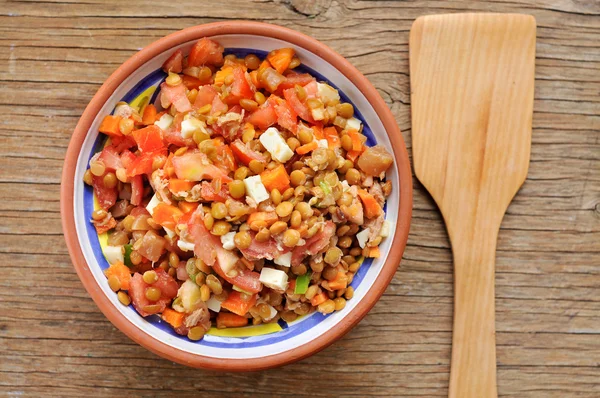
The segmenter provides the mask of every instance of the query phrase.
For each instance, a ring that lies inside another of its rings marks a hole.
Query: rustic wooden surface
[[[284,368],[253,374],[210,373],[186,368],[159,358],[129,340],[105,319],[83,288],[70,263],[62,235],[59,210],[59,184],[63,158],[72,131],[86,104],[109,74],[138,49],[175,30],[207,22],[241,18],[272,22],[310,34],[345,56],[374,83],[395,114],[410,150],[411,143],[407,37],[412,22],[418,15],[466,11],[520,12],[535,15],[538,25],[532,157],[528,178],[506,213],[499,236],[496,270],[496,317],[499,396],[507,397],[600,397],[600,4],[597,0],[471,1],[385,1],[317,0],[213,2],[175,1],[143,6],[134,2],[91,0],[1,1],[0,6],[0,257],[0,396],[151,396],[171,394],[205,396],[447,396],[452,320],[452,266],[448,240],[438,209],[415,179],[414,221],[402,265],[385,295],[361,324],[340,341],[314,357]]]

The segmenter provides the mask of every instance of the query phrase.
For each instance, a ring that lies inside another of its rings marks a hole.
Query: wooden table
[[[72,268],[62,235],[59,210],[59,181],[64,154],[74,127],[89,100],[113,70],[142,47],[175,30],[207,22],[242,18],[272,22],[298,30],[321,40],[346,57],[373,82],[394,113],[410,149],[410,93],[408,71],[408,33],[413,19],[424,14],[469,11],[521,12],[535,15],[538,25],[535,106],[532,154],[528,179],[507,211],[499,237],[496,280],[498,381],[501,397],[600,397],[600,1],[539,0],[534,2],[293,0],[289,1],[219,2],[172,1],[146,7],[126,1],[21,1],[0,1],[0,200],[0,309],[0,396],[128,396],[168,394],[207,396],[443,396],[447,394],[452,320],[452,260],[448,240],[437,208],[416,180],[413,225],[401,267],[384,296],[368,316],[346,337],[318,355],[282,369],[250,374],[207,373],[168,362],[138,346],[110,324],[90,299]]]

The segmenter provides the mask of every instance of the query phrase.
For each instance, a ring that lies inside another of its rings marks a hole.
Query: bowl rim
[[[115,70],[99,89],[85,109],[74,130],[66,154],[62,173],[60,206],[63,231],[71,261],[81,281],[95,303],[112,324],[137,343],[164,358],[184,365],[212,370],[237,371],[255,371],[273,368],[303,359],[324,349],[345,335],[363,318],[379,299],[389,284],[399,265],[407,242],[412,213],[412,174],[407,150],[403,137],[392,113],[373,85],[347,60],[330,48],[313,38],[291,29],[266,23],[240,20],[210,23],[186,28],[168,35],[150,44],[135,54]],[[152,58],[181,44],[201,38],[229,34],[245,34],[269,37],[285,41],[310,51],[331,64],[354,84],[368,100],[383,124],[393,149],[399,181],[399,206],[394,241],[379,275],[364,297],[349,314],[336,325],[318,337],[299,347],[278,354],[252,359],[213,358],[178,350],[141,331],[114,307],[95,280],[84,258],[76,232],[73,208],[76,166],[81,146],[97,114],[115,89],[134,71]]]

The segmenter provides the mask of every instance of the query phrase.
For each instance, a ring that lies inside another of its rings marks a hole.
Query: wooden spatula
[[[536,26],[534,17],[515,14],[454,14],[419,17],[413,24],[410,35],[410,60],[413,155],[416,175],[432,196],[443,214],[452,247],[454,262],[454,319],[449,396],[457,398],[484,398],[497,396],[496,375],[494,287],[496,242],[502,218],[510,202],[526,178],[530,157],[534,80],[535,38]]]

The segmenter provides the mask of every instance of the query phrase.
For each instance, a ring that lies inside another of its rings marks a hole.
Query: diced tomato
[[[103,176],[96,176],[92,175],[92,180],[93,184],[94,192],[98,200],[100,206],[105,210],[107,210],[115,204],[118,196],[118,191],[116,187],[112,188],[108,188],[104,186],[104,180]]]
[[[124,150],[121,154],[121,161],[123,165],[123,167],[128,168],[137,158],[132,152],[128,150]]]
[[[192,107],[190,102],[186,95],[186,88],[184,84],[179,84],[176,86],[170,86],[163,82],[160,86],[161,91],[161,95],[165,95],[169,102],[174,105],[178,112],[185,112],[190,111]]]
[[[312,98],[316,98],[318,95],[318,86],[316,80],[313,80],[313,81],[305,85],[304,88],[306,92],[307,96],[308,99]]]
[[[162,66],[162,70],[166,72],[181,73],[183,68],[183,53],[181,49],[178,49],[168,58]]]
[[[296,113],[287,102],[282,100],[277,102],[275,106],[275,110],[277,115],[277,123],[282,127],[294,133],[295,134],[297,130],[297,115]]]
[[[140,315],[145,317],[154,314],[162,312],[176,295],[179,287],[176,281],[163,270],[160,268],[156,268],[155,271],[159,279],[151,285],[145,283],[140,273],[135,273],[130,281],[129,292],[134,307]],[[147,299],[145,293],[147,288],[152,286],[161,290],[161,297],[157,302],[153,302]],[[156,308],[148,306],[156,304]]]
[[[153,152],[144,152],[133,161],[126,169],[126,176],[131,177],[142,174],[148,174],[152,173],[153,169],[152,165],[154,160],[158,156],[165,156],[164,151],[157,151]]]
[[[254,92],[248,82],[249,78],[243,68],[239,67],[235,67],[233,70],[234,81],[233,81],[229,95],[225,99],[226,104],[237,104],[242,99],[250,99],[254,97]]]
[[[215,272],[224,279],[228,282],[236,286],[245,291],[252,293],[259,293],[262,289],[262,284],[259,279],[261,274],[249,270],[245,268],[238,270],[238,274],[234,277],[227,276],[217,261],[212,267]]]
[[[94,222],[94,226],[98,235],[100,235],[116,227],[117,226],[117,222],[114,218],[110,218],[107,222],[106,219],[103,223],[98,223]]]
[[[192,215],[188,223],[188,231],[193,239],[195,244],[194,251],[195,255],[204,261],[207,265],[211,266],[215,264],[217,256],[217,250],[224,250],[219,238],[209,232],[204,224],[203,217],[203,213],[200,206]]]
[[[285,75],[286,80],[280,84],[279,89],[284,89],[293,88],[297,85],[304,86],[313,81],[316,81],[314,77],[307,73],[302,74],[294,72],[290,72]]]
[[[195,77],[186,75],[182,75],[181,77],[184,85],[188,90],[196,89],[200,86],[201,86],[202,82],[201,80]]]
[[[292,258],[291,262],[292,266],[300,264],[305,256],[317,254],[320,251],[329,245],[331,238],[335,233],[336,228],[334,223],[330,221],[327,221],[322,230],[309,239],[307,239],[304,245],[295,247],[292,253]]]
[[[203,199],[207,201],[214,202],[224,202],[230,197],[229,192],[227,185],[223,184],[217,179],[210,183],[206,181],[202,181],[201,189],[200,194]],[[217,191],[215,185],[220,185],[220,189],[221,190]],[[219,183],[215,184],[216,181],[219,181]]]
[[[211,180],[219,177],[224,182],[232,181],[223,170],[210,163],[210,161],[204,153],[197,151],[189,151],[180,156],[176,156],[172,158],[173,167],[174,167],[177,178],[184,179],[191,181],[200,181],[206,179]]]
[[[141,204],[143,197],[143,193],[144,189],[143,184],[143,179],[142,175],[137,175],[131,178],[131,184],[132,191],[131,196],[131,204],[135,205],[137,206]]]
[[[231,148],[227,145],[221,145],[216,148],[216,157],[215,164],[222,169],[227,172],[232,171],[232,172],[237,169],[237,165]]]
[[[141,215],[147,215],[149,216],[150,214],[146,208],[141,206],[136,206],[138,207],[133,208],[130,214],[131,215],[134,217],[137,217]]]
[[[274,105],[272,101],[266,101],[261,107],[256,110],[248,117],[247,122],[263,130],[265,130],[276,122],[277,122],[277,114]]]
[[[194,44],[188,57],[188,66],[215,65],[220,65],[223,61],[223,53],[224,49],[223,46],[207,38],[203,38]]]
[[[239,139],[230,144],[232,152],[239,161],[247,165],[248,165],[251,160],[257,160],[263,163],[267,162],[264,155],[251,149],[245,144]]]
[[[109,145],[104,148],[99,156],[99,160],[101,160],[108,169],[115,170],[119,168],[123,167],[123,165],[119,153],[113,145]]]
[[[196,145],[192,138],[183,138],[181,135],[181,124],[185,115],[179,112],[175,117],[171,126],[164,133],[164,139],[166,143],[178,146],[179,147],[185,146],[190,147],[196,147]]]
[[[217,94],[216,89],[211,85],[206,85],[198,87],[198,94],[195,100],[193,105],[194,109],[198,109],[208,104],[212,104],[214,99]]]
[[[253,231],[249,233],[251,233],[252,237],[251,245],[245,249],[239,249],[245,258],[251,261],[257,261],[263,259],[272,260],[289,251],[290,250],[284,249],[280,249],[276,241],[272,238],[264,242],[259,242],[254,239],[255,234]]]
[[[222,113],[220,114],[227,112],[228,108],[228,107],[221,99],[217,94],[213,99],[212,104],[211,111],[211,115],[213,115],[217,113]]]
[[[129,149],[135,146],[136,145],[135,141],[131,135],[127,136],[122,136],[116,137],[112,137],[111,140],[111,144],[115,149],[117,153],[120,153],[127,149]]]
[[[245,315],[252,306],[256,303],[258,295],[255,294],[249,298],[250,299],[245,300],[240,292],[236,291],[231,291],[228,295],[227,299],[221,303],[222,308],[224,308],[236,314],[241,316]]]
[[[150,126],[137,130],[133,131],[132,135],[136,142],[139,149],[143,152],[150,152],[160,150],[164,148],[164,146],[161,128],[155,125],[150,125]]]
[[[291,88],[283,91],[285,99],[289,105],[295,112],[299,117],[306,121],[310,123],[314,122],[312,115],[309,108],[299,99],[295,89]]]

